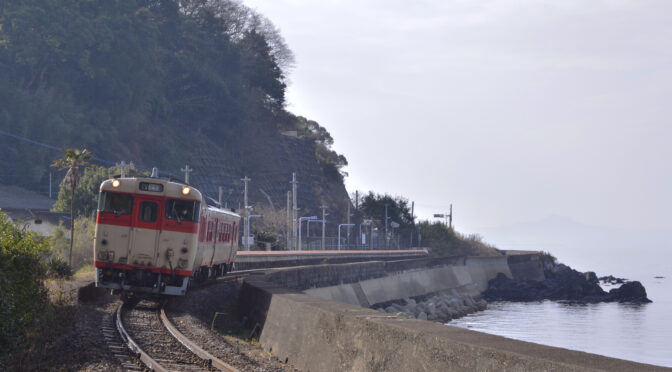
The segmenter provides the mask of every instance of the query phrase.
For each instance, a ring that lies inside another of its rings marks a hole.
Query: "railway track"
[[[116,326],[123,341],[135,353],[148,369],[161,372],[166,371],[215,371],[238,372],[238,370],[210,354],[192,342],[179,332],[166,316],[161,303],[145,300],[133,300],[121,305],[116,311]]]

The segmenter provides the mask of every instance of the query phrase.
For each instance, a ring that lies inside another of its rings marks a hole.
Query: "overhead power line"
[[[57,147],[40,142],[33,140],[29,138],[10,133],[0,129],[0,134],[32,144],[47,148],[53,150],[61,152],[64,150]],[[102,163],[111,165],[115,165],[115,163],[98,157],[93,157],[93,160]]]

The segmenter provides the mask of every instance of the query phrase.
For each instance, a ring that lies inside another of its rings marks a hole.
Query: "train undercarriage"
[[[127,296],[146,295],[168,295],[181,296],[185,295],[190,284],[194,282],[199,283],[225,275],[231,269],[231,265],[223,264],[210,267],[202,267],[196,270],[192,276],[183,276],[171,274],[158,273],[145,269],[139,269],[125,270],[114,268],[96,268],[96,286],[99,287],[112,289],[114,292],[123,293]]]

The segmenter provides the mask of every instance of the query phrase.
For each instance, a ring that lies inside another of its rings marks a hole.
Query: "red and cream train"
[[[96,269],[96,286],[134,293],[145,293],[167,295],[185,295],[191,280],[201,280],[223,275],[230,270],[238,249],[238,235],[240,215],[207,205],[201,193],[188,185],[156,178],[115,178],[102,182],[100,189],[94,244],[94,265]]]

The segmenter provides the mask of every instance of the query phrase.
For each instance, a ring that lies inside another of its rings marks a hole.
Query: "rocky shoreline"
[[[645,288],[639,281],[629,281],[625,279],[608,276],[598,278],[594,272],[581,273],[564,264],[557,263],[547,257],[543,259],[545,281],[515,281],[500,273],[497,277],[489,281],[488,289],[482,294],[487,301],[513,301],[518,302],[548,300],[584,303],[611,302],[646,303],[652,302],[647,296]],[[599,281],[608,284],[621,284],[619,288],[615,288],[607,292],[600,287]]]
[[[581,273],[564,264],[557,263],[553,258],[542,256],[545,280],[541,281],[534,281],[530,280],[518,281],[512,279],[501,273],[488,282],[488,289],[478,297],[460,294],[453,290],[448,293],[436,294],[430,297],[416,298],[410,298],[380,305],[373,307],[382,312],[444,323],[487,308],[487,301],[500,301],[523,302],[547,300],[572,302],[577,303],[622,302],[642,304],[652,302],[647,297],[646,290],[639,281],[631,281],[610,275],[598,278],[594,272]],[[600,283],[620,286],[607,292],[600,287]]]
[[[451,290],[451,293],[441,294],[436,295],[423,299],[408,299],[378,308],[378,310],[387,313],[401,315],[419,319],[441,322],[445,323],[451,320],[479,311],[485,310],[487,306],[487,302],[483,299],[461,294]]]

